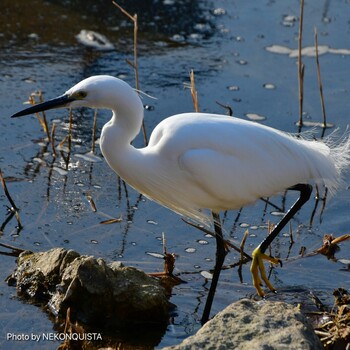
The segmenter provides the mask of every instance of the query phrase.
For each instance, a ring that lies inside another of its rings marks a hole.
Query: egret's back
[[[202,208],[207,208],[215,211],[235,209],[254,202],[261,197],[271,196],[298,183],[312,183],[325,184],[333,193],[341,182],[341,171],[349,165],[349,155],[350,143],[348,137],[338,146],[330,145],[326,142],[305,140],[256,123],[223,116],[190,113],[170,117],[158,125],[151,137],[149,148],[156,151],[159,158],[172,160],[164,163],[166,168],[158,168],[158,188],[168,188],[164,193],[160,190],[150,197],[182,214],[195,218]]]

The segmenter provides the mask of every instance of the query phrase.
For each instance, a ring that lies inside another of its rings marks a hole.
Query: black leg
[[[221,225],[220,218],[219,214],[212,212],[214,223],[216,242],[216,261],[212,280],[209,292],[207,298],[204,310],[201,321],[202,325],[203,325],[208,321],[217,285],[226,254],[227,254],[224,243]]]
[[[261,253],[265,253],[265,252],[268,247],[276,237],[289,221],[298,211],[309,199],[312,192],[312,186],[308,184],[298,184],[288,189],[289,190],[295,190],[300,192],[300,196],[290,209],[276,226],[273,230],[265,239],[260,245],[260,249]]]
[[[275,264],[279,263],[282,265],[280,260],[276,258],[266,255],[265,252],[267,248],[285,226],[288,222],[307,201],[310,197],[312,190],[312,186],[307,184],[298,184],[288,189],[291,190],[296,190],[300,192],[300,195],[298,199],[277,225],[272,231],[252,253],[253,259],[250,269],[252,276],[253,280],[253,284],[256,289],[258,294],[263,298],[265,294],[261,287],[262,285],[262,279],[266,285],[270,290],[274,292],[276,291],[268,279],[266,275],[263,260],[269,261]]]

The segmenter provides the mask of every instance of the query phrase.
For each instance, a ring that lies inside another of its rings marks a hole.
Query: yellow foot
[[[266,260],[273,264],[277,264],[279,263],[282,267],[282,262],[280,259],[269,256],[261,252],[259,245],[252,253],[253,260],[250,269],[252,276],[253,284],[256,289],[259,296],[264,297],[265,294],[261,287],[262,283],[261,278],[265,282],[266,286],[273,292],[277,292],[276,291],[268,279],[266,275],[263,260]],[[260,276],[258,275],[260,270]]]

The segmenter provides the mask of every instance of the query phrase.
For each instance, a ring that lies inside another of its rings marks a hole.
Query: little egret
[[[159,123],[151,135],[148,146],[140,149],[135,148],[131,143],[140,131],[144,113],[143,105],[137,93],[125,82],[114,77],[102,75],[85,79],[59,97],[28,108],[13,115],[17,117],[59,107],[87,107],[113,110],[112,119],[104,125],[100,139],[100,145],[102,153],[110,167],[132,187],[147,197],[180,214],[203,224],[210,225],[211,219],[203,209],[211,209],[213,218],[216,241],[216,264],[202,319],[202,324],[208,320],[219,276],[226,254],[219,215],[220,211],[235,209],[253,203],[261,197],[269,197],[287,189],[298,191],[300,195],[298,199],[264,241],[254,250],[252,267],[253,283],[260,295],[264,295],[258,270],[269,288],[274,291],[263,272],[262,258],[275,262],[280,261],[264,254],[269,245],[287,223],[311,196],[312,184],[323,184],[333,193],[341,183],[341,171],[349,166],[350,158],[350,142],[348,137],[344,137],[341,143],[336,146],[329,141],[304,140],[264,125],[227,116],[203,113],[188,113],[171,116]]]

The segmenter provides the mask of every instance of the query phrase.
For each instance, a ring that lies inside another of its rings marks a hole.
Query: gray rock
[[[103,259],[96,259],[90,256],[82,256],[71,250],[65,250],[61,248],[56,248],[49,251],[36,253],[25,252],[20,255],[17,268],[10,278],[12,285],[15,280],[18,294],[32,302],[47,305],[49,310],[56,316],[65,317],[69,307],[71,318],[87,325],[97,325],[101,327],[113,327],[118,326],[127,327],[140,324],[166,324],[168,319],[170,305],[165,290],[156,279],[150,277],[143,272],[131,267],[126,267],[117,262],[107,265]]]
[[[13,274],[9,278],[16,282],[17,293],[21,296],[33,302],[43,302],[49,298],[56,285],[60,283],[60,276],[64,270],[79,254],[72,250],[66,250],[62,248],[57,248],[46,252],[31,253],[30,251],[26,251],[20,254],[17,263],[17,267]]]
[[[314,350],[323,349],[319,340],[303,314],[297,308],[282,302],[256,301],[245,299],[232,304],[225,309],[208,322],[194,335],[186,339],[180,344],[175,346],[164,348],[164,350],[191,350],[200,349],[211,350],[218,349],[222,350],[227,349],[231,349],[250,350],[255,349],[278,350],[296,350],[307,349]]]

